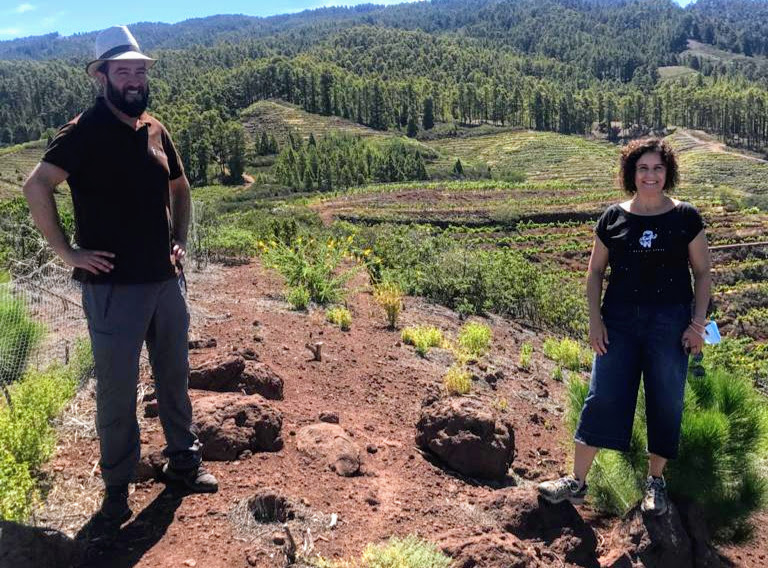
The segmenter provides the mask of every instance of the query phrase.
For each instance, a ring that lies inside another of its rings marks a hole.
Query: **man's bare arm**
[[[114,265],[108,260],[115,257],[112,252],[77,249],[71,247],[60,225],[54,194],[55,187],[67,179],[68,173],[64,170],[52,164],[45,162],[40,162],[33,170],[24,185],[23,191],[29,205],[30,212],[35,224],[49,244],[62,260],[72,266],[82,268],[94,274],[110,272]]]
[[[188,229],[190,218],[191,204],[190,185],[185,175],[181,175],[169,183],[173,247],[173,253],[179,261],[186,254]]]

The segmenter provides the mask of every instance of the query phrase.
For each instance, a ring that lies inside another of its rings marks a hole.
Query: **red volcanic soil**
[[[283,414],[283,450],[252,454],[230,462],[206,463],[221,482],[218,494],[170,497],[159,480],[137,484],[129,500],[135,514],[106,555],[88,566],[163,568],[193,566],[209,568],[285,567],[280,524],[247,527],[239,513],[245,500],[264,488],[272,488],[309,514],[305,526],[292,525],[299,550],[305,541],[325,558],[358,558],[366,544],[413,533],[432,540],[452,529],[470,530],[483,522],[480,504],[508,485],[531,486],[545,478],[561,475],[569,468],[570,441],[563,422],[565,400],[563,384],[551,379],[553,364],[540,355],[544,333],[496,317],[485,320],[493,330],[492,351],[471,367],[480,379],[474,382],[473,394],[491,405],[508,405],[507,415],[515,427],[516,457],[507,481],[494,483],[465,478],[437,465],[417,448],[413,440],[423,397],[437,385],[454,360],[449,350],[433,349],[425,359],[400,341],[400,332],[387,330],[385,317],[367,289],[362,275],[353,282],[348,304],[353,316],[351,330],[345,333],[326,321],[322,309],[304,313],[291,311],[282,297],[281,279],[255,263],[233,267],[216,267],[190,277],[190,302],[193,318],[192,339],[216,339],[216,346],[191,351],[192,365],[214,356],[249,349],[284,379],[284,400],[268,402]],[[92,419],[92,401],[86,388],[75,401],[84,429],[65,428],[57,453],[46,468],[51,480],[47,507],[37,515],[37,525],[53,527],[74,537],[99,505],[98,443],[85,424]],[[351,477],[339,477],[327,464],[298,453],[295,434],[304,426],[315,423],[323,412],[337,413],[341,424],[362,451],[362,474]],[[462,322],[453,311],[408,297],[399,325],[434,324],[454,339]],[[753,543],[724,550],[732,566],[766,566],[768,530],[761,517]],[[140,405],[143,455],[163,449],[164,442],[158,418],[144,418],[143,401]],[[598,533],[599,553],[615,524],[584,505],[579,511]],[[530,371],[518,367],[520,347],[525,342],[533,343],[534,353]],[[323,341],[322,362],[313,361],[305,343]],[[193,403],[210,392],[191,390]],[[62,514],[74,502],[82,505],[74,513]],[[482,378],[494,373],[502,377],[493,384]],[[151,380],[145,367],[141,383]]]

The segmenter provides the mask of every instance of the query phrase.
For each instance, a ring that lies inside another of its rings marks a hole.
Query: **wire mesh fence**
[[[25,219],[20,228],[17,223],[14,229],[16,237],[7,230],[3,231],[6,241],[12,241],[15,247],[23,246],[27,254],[17,254],[10,264],[5,283],[0,281],[0,389],[17,380],[26,368],[44,369],[53,363],[67,363],[72,349],[76,342],[88,338],[88,327],[81,303],[81,284],[71,278],[72,270],[57,258],[31,224],[31,219]],[[198,219],[204,209],[200,202],[194,202],[189,233],[189,248],[186,266],[187,273],[195,273],[208,267],[209,257],[205,244],[206,240],[201,237]],[[196,311],[190,306],[193,326],[196,321]],[[8,229],[0,223],[0,229]]]
[[[14,276],[7,282],[0,285],[0,375],[0,381],[7,384],[18,379],[26,363],[37,368],[43,368],[54,362],[68,363],[70,349],[77,340],[87,336],[87,327],[80,303],[80,286],[70,278],[70,270],[54,261],[50,261],[26,274]]]

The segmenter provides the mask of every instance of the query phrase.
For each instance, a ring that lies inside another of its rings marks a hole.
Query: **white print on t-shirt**
[[[645,248],[651,248],[653,240],[657,238],[657,234],[649,230],[645,230],[639,240],[640,245]]]

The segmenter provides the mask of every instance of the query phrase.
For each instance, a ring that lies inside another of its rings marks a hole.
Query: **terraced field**
[[[489,165],[495,171],[510,171],[524,173],[527,180],[541,182],[554,180],[560,183],[587,184],[594,188],[606,189],[613,186],[616,173],[616,147],[606,142],[593,141],[574,136],[567,136],[545,132],[519,131],[469,138],[452,138],[438,141],[430,144],[441,153],[457,157],[469,163],[481,161]]]
[[[391,134],[371,129],[353,122],[332,116],[324,116],[307,113],[298,106],[276,100],[266,100],[257,102],[241,112],[241,119],[246,130],[251,135],[265,131],[275,136],[279,142],[287,140],[289,133],[297,133],[303,137],[308,137],[311,132],[315,134],[333,131],[362,136],[391,137]]]
[[[338,196],[323,198],[314,205],[326,219],[336,218],[358,223],[427,223],[472,247],[515,249],[531,259],[558,267],[568,276],[581,280],[586,268],[595,220],[608,204],[624,199],[615,184],[618,147],[609,144],[549,133],[509,132],[497,135],[439,141],[432,144],[442,155],[457,155],[464,161],[487,162],[491,167],[510,168],[525,173],[527,181],[520,183],[485,181],[443,182],[371,186]],[[723,192],[745,197],[765,194],[768,164],[753,156],[740,154],[708,138],[681,131],[669,137],[681,157],[682,183],[675,195],[696,204],[705,218],[715,266],[715,305],[725,331],[766,341],[768,336],[768,286],[761,283],[768,275],[768,246],[757,244],[768,240],[768,214],[756,208],[724,208]]]
[[[450,173],[456,158],[438,155],[432,147],[394,131],[381,131],[372,129],[354,122],[333,116],[325,116],[309,113],[297,106],[277,100],[266,100],[257,102],[241,112],[241,121],[248,135],[253,142],[264,131],[274,136],[280,146],[287,142],[290,134],[297,135],[305,139],[311,134],[318,136],[331,132],[357,136],[383,142],[395,138],[399,138],[406,143],[417,147],[425,159],[430,176],[445,177]],[[251,173],[268,173],[273,161],[272,157],[261,157],[253,165]]]
[[[428,223],[469,247],[518,250],[533,260],[553,265],[574,279],[581,279],[586,267],[595,220],[607,205],[624,198],[616,186],[618,148],[607,143],[551,133],[509,131],[490,135],[442,139],[431,143],[409,142],[423,146],[426,154],[434,157],[429,168],[443,172],[458,158],[469,168],[516,173],[522,182],[486,180],[453,180],[374,185],[316,198],[312,206],[327,220],[340,219],[357,223]],[[768,340],[768,246],[751,244],[768,241],[768,214],[759,208],[743,205],[748,199],[768,197],[768,163],[754,155],[741,154],[700,132],[677,131],[667,138],[677,149],[681,164],[682,182],[676,196],[694,203],[706,218],[708,236],[713,250],[716,306],[725,331]],[[267,127],[280,138],[292,131],[306,136],[336,130],[384,140],[393,136],[335,118],[312,115],[285,103],[263,101],[250,108],[243,121],[254,132]],[[0,199],[19,195],[24,177],[39,159],[44,143],[39,142],[0,151]],[[231,188],[198,189],[215,200],[231,193]]]
[[[753,155],[741,153],[707,137],[703,138],[700,134],[681,131],[670,136],[669,140],[678,152],[680,158],[682,186],[692,194],[700,194],[704,200],[715,190],[726,188],[734,190],[739,194],[768,194],[768,161]]]
[[[42,140],[0,150],[0,199],[15,197],[21,195],[21,188],[26,177],[39,160],[45,146]]]
[[[687,42],[688,49],[682,52],[681,57],[689,56],[693,56],[718,62],[729,62],[737,60],[744,62],[753,62],[759,64],[766,61],[766,58],[762,56],[747,56],[722,50],[714,46],[689,39]]]

